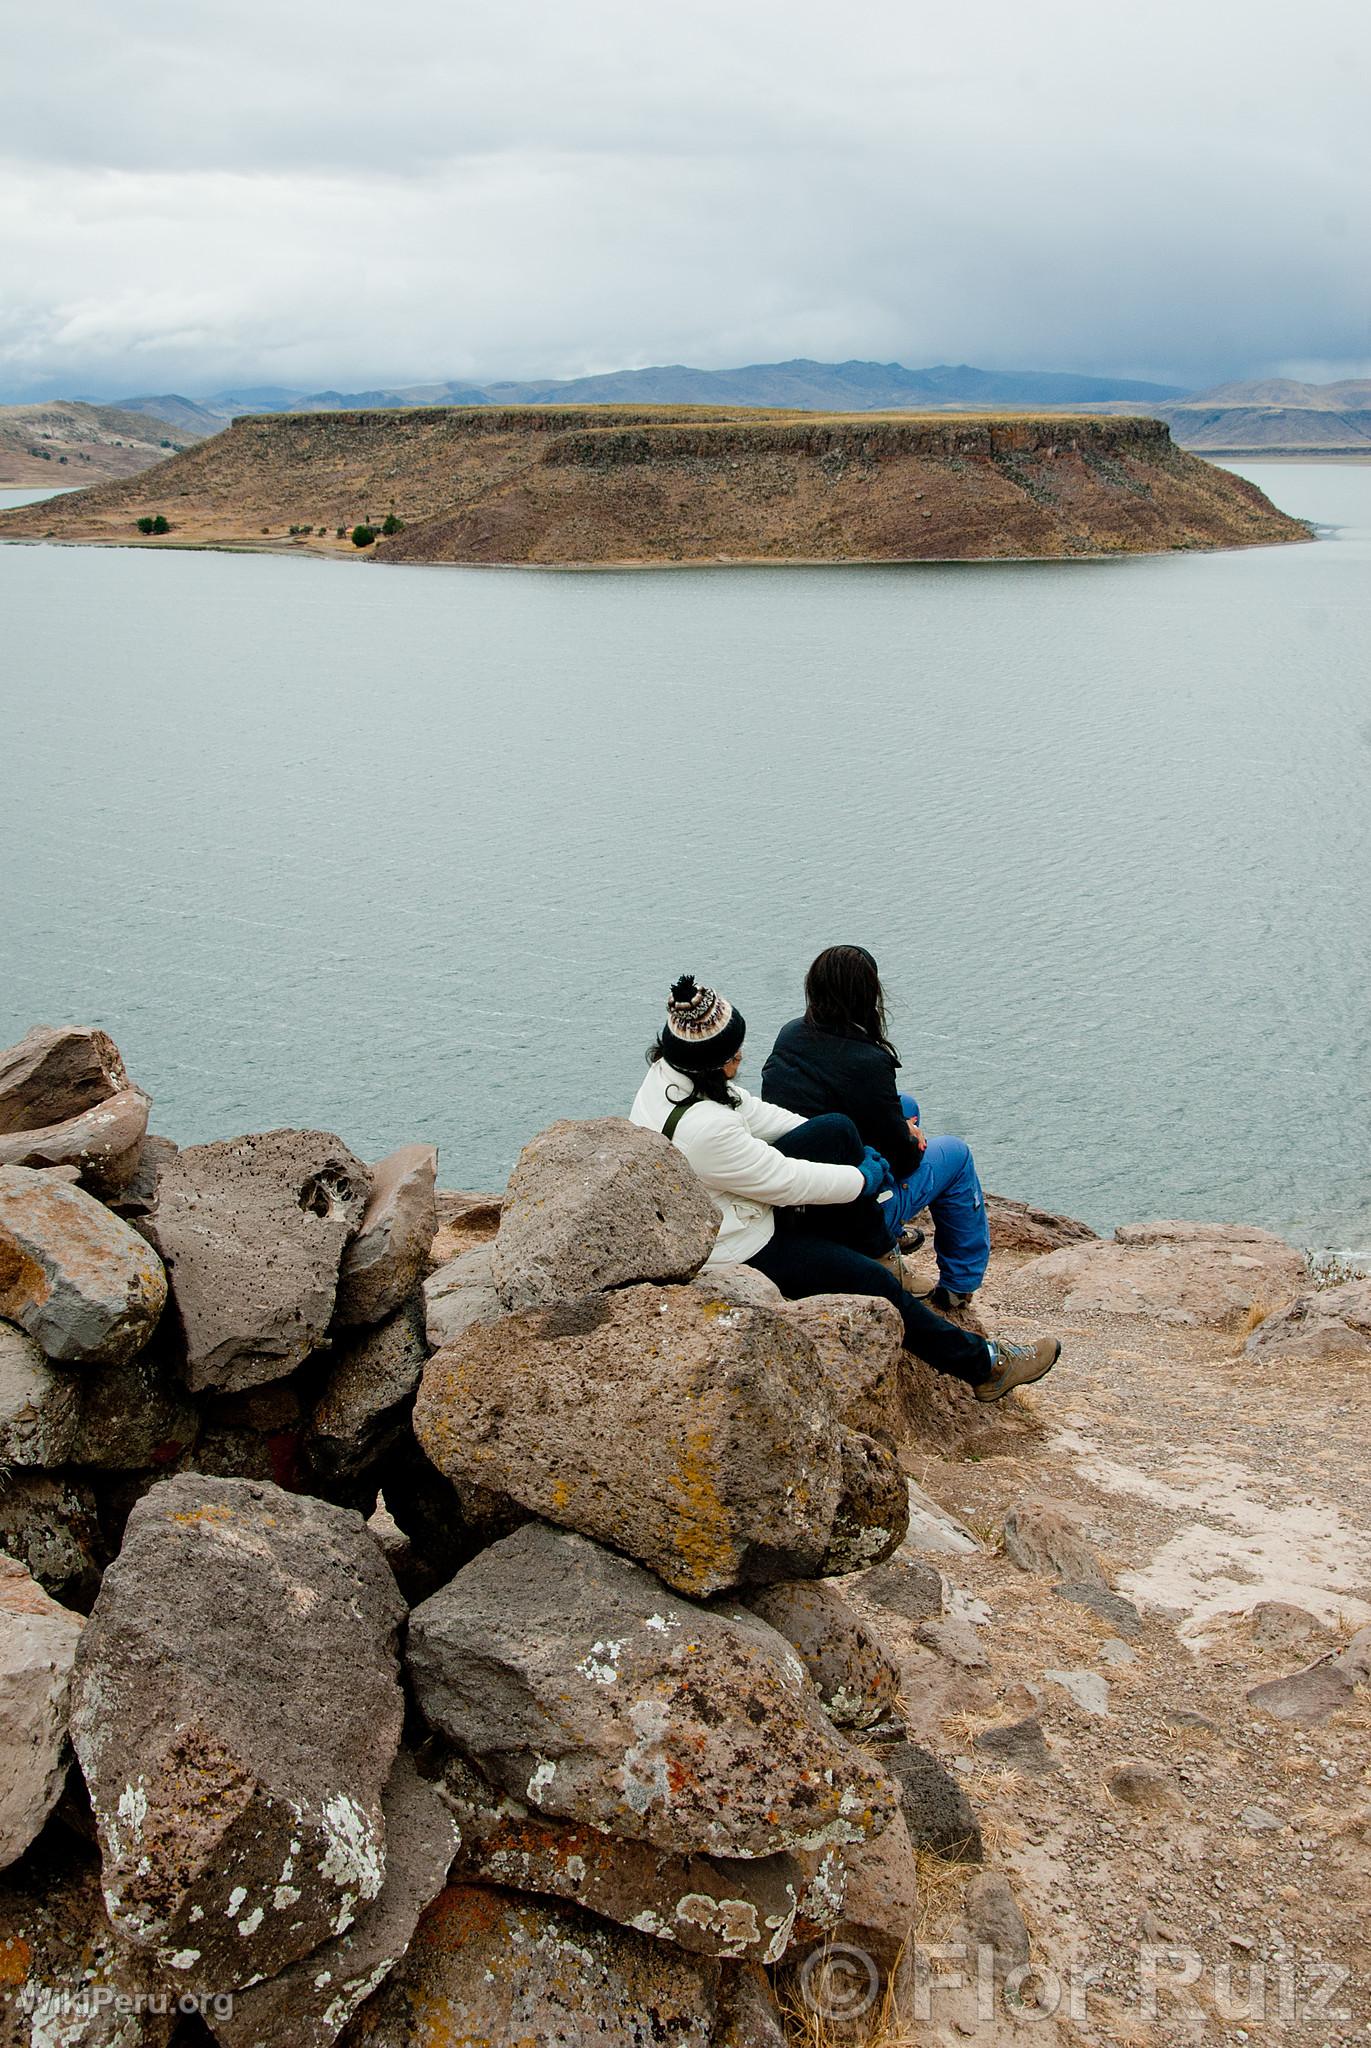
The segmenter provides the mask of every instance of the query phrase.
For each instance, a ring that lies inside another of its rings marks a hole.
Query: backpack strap
[[[674,1140],[675,1134],[681,1120],[686,1111],[702,1098],[693,1092],[689,1097],[672,1108],[663,1126],[663,1134],[670,1140]]]

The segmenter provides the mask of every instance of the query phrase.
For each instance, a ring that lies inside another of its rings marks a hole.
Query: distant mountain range
[[[1371,454],[1371,379],[1316,385],[1279,378],[1227,385],[1155,408],[1172,429],[1173,437],[1184,446],[1203,454]]]

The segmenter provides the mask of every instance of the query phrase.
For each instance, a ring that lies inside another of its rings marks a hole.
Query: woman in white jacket
[[[827,1291],[879,1295],[895,1304],[904,1322],[905,1346],[938,1370],[963,1380],[986,1402],[1045,1374],[1060,1354],[1057,1340],[1045,1339],[1030,1347],[988,1341],[943,1318],[906,1290],[881,1257],[890,1243],[875,1197],[891,1184],[889,1167],[862,1141],[852,1120],[837,1114],[805,1119],[734,1086],[741,1059],[745,1020],[724,998],[685,975],[672,987],[664,1029],[649,1052],[649,1070],[629,1113],[634,1124],[664,1132],[681,1150],[721,1211],[720,1230],[708,1264],[747,1263],[763,1273],[790,1299]]]

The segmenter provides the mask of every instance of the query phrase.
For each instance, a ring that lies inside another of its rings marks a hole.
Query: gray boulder
[[[785,1853],[750,1859],[675,1854],[584,1825],[538,1814],[507,1794],[495,1793],[472,1766],[453,1754],[443,1765],[442,1790],[460,1828],[461,1846],[452,1873],[520,1891],[561,1898],[608,1918],[700,1954],[770,1963],[784,1953],[807,1877],[800,1859]]]
[[[74,1166],[83,1184],[102,1199],[117,1198],[134,1178],[142,1152],[151,1104],[149,1096],[130,1086],[64,1122],[16,1133],[0,1134],[0,1164],[25,1166],[37,1169]]]
[[[1353,1702],[1357,1688],[1371,1684],[1371,1625],[1360,1629],[1341,1652],[1328,1654],[1287,1677],[1262,1682],[1248,1690],[1247,1699],[1269,1717],[1299,1726],[1315,1726]]]
[[[96,1028],[35,1026],[21,1041],[0,1053],[0,1134],[7,1135],[61,1123],[91,1108],[129,1086],[128,1076],[113,1040]]]
[[[50,1366],[34,1340],[12,1324],[0,1322],[0,1465],[42,1468],[61,1465],[70,1459],[76,1439],[79,1412],[78,1375]]]
[[[699,1596],[749,1582],[809,1575],[826,1566],[840,1495],[846,1433],[835,1429],[827,1386],[809,1339],[788,1319],[767,1310],[708,1302],[696,1289],[638,1286],[470,1328],[428,1362],[416,1404],[413,1429],[428,1457],[459,1489],[478,1487],[634,1557],[679,1590]],[[843,1539],[873,1560],[882,1545],[854,1506],[854,1530]],[[854,1465],[853,1484],[860,1490],[868,1474]]]
[[[1101,1558],[1064,1509],[1046,1502],[1029,1502],[1008,1512],[1003,1523],[1004,1553],[1024,1571],[1058,1576],[1071,1585],[1076,1598],[1084,1587],[1108,1588],[1107,1574]]]
[[[442,1890],[459,1840],[457,1826],[440,1794],[417,1773],[410,1757],[399,1754],[383,1793],[386,1840],[385,1878],[380,1893],[347,1930],[275,1976],[236,1992],[229,2016],[213,2019],[213,2033],[223,2048],[328,2048],[357,2010],[404,1955],[424,1910]]]
[[[674,2048],[727,2048],[715,2027],[721,1965],[566,1905],[460,1882],[445,1889],[425,1914],[403,1960],[356,2016],[342,2039],[346,2048],[416,2048],[416,2044],[506,2048]]]
[[[6,1867],[25,1851],[38,1834],[62,1791],[68,1763],[67,1723],[70,1676],[83,1621],[54,1602],[16,1561],[0,1556],[0,1867]]]
[[[90,1195],[50,1174],[20,1167],[0,1166],[0,1315],[26,1330],[50,1359],[64,1364],[119,1364],[136,1355],[154,1331],[166,1300],[167,1280],[160,1261],[141,1237]]]
[[[410,1403],[428,1356],[418,1294],[381,1324],[336,1339],[333,1364],[311,1414],[303,1442],[310,1471],[328,1487],[356,1479],[385,1454],[407,1428]]]
[[[1288,1301],[1308,1278],[1302,1255],[1273,1234],[1250,1226],[1171,1221],[1120,1226],[1113,1239],[1068,1246],[1034,1261],[1004,1290],[1003,1307],[1038,1304],[1045,1292],[1069,1311],[1152,1317],[1162,1322],[1186,1326],[1231,1327],[1241,1322],[1257,1304],[1269,1308]]]
[[[964,1924],[967,1942],[973,1953],[973,1968],[976,1950],[984,1948],[991,1952],[994,1976],[1000,1979],[1029,1961],[1031,1950],[1030,1936],[1007,1879],[999,1871],[984,1871],[972,1878],[963,1896]]]
[[[907,1741],[881,1746],[880,1762],[899,1787],[901,1805],[911,1841],[950,1862],[980,1863],[983,1855],[982,1836],[971,1803],[954,1777],[931,1751]]]
[[[812,1339],[830,1383],[837,1417],[854,1430],[879,1436],[894,1433],[899,1409],[899,1389],[904,1358],[902,1321],[893,1304],[880,1297],[822,1294],[787,1303],[783,1312]]]
[[[889,1717],[897,1707],[900,1687],[899,1669],[874,1631],[858,1617],[840,1592],[829,1583],[810,1581],[791,1581],[768,1587],[749,1595],[747,1607],[787,1639],[799,1655],[830,1718],[844,1727],[865,1728]]]
[[[335,1316],[343,1325],[375,1325],[398,1309],[419,1282],[439,1225],[435,1197],[437,1153],[434,1147],[419,1142],[399,1149],[371,1167],[372,1189],[357,1234],[342,1255]]]
[[[430,1723],[478,1763],[490,1781],[537,1809],[677,1853],[751,1857],[857,1839],[885,1824],[892,1809],[884,1781],[837,1737],[799,1660],[784,1639],[755,1617],[726,1615],[682,1600],[637,1566],[575,1535],[531,1523],[484,1552],[410,1616],[408,1662],[419,1704]]]
[[[491,1275],[491,1249],[484,1244],[461,1253],[429,1276],[423,1287],[426,1338],[430,1350],[437,1350],[453,1342],[475,1324],[497,1322],[505,1312]]]
[[[127,1940],[153,1951],[186,1990],[225,1991],[279,1971],[347,1928],[381,1890],[386,1861],[381,1794],[398,1749],[403,1708],[392,1638],[404,1611],[393,1581],[360,1516],[271,1486],[184,1474],[157,1484],[135,1505],[83,1637],[73,1679],[71,1729],[99,1829],[106,1902],[114,1925]]]
[[[533,1139],[522,1151],[510,1179],[492,1263],[494,1282],[507,1309],[537,1308],[628,1283],[688,1281],[704,1265],[718,1233],[719,1211],[677,1147],[660,1134],[642,1129],[621,1118],[603,1118],[584,1122],[559,1121]]]
[[[371,1186],[369,1170],[330,1133],[282,1129],[185,1149],[163,1164],[157,1183],[155,1207],[141,1227],[165,1261],[185,1350],[185,1381],[194,1393],[208,1388],[235,1391],[286,1376],[322,1343],[333,1316],[342,1253],[362,1219]]]
[[[756,1306],[782,1310],[786,1308],[786,1299],[776,1285],[757,1269],[746,1264],[731,1262],[721,1262],[704,1267],[690,1284],[703,1292],[707,1299],[735,1306]]]

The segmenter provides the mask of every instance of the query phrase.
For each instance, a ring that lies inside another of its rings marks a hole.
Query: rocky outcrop
[[[185,1353],[185,1379],[191,1390],[239,1390],[289,1375],[323,1340],[333,1319],[342,1253],[361,1223],[372,1186],[368,1170],[332,1133],[280,1130],[184,1149],[164,1165],[158,1177],[155,1207],[141,1227],[166,1264]]]
[[[1077,1219],[1014,1199],[986,1192],[985,1210],[990,1232],[992,1252],[1045,1253],[1073,1244],[1097,1240],[1097,1233]]]
[[[1255,1359],[1280,1358],[1313,1362],[1371,1358],[1371,1278],[1354,1278],[1340,1285],[1303,1291],[1286,1308],[1266,1318],[1246,1341],[1246,1354]]]
[[[77,1438],[81,1403],[76,1374],[50,1367],[36,1342],[10,1323],[0,1323],[0,1465],[43,1468],[62,1465],[72,1456]]]
[[[344,1336],[334,1346],[334,1362],[309,1419],[303,1446],[311,1470],[327,1487],[363,1477],[407,1433],[410,1406],[428,1356],[419,1296],[377,1326]]]
[[[812,1341],[829,1382],[837,1418],[855,1431],[879,1435],[893,1433],[897,1426],[900,1379],[904,1357],[902,1320],[894,1305],[877,1296],[820,1294],[786,1304],[785,1313]]]
[[[492,1278],[504,1306],[524,1310],[567,1301],[597,1290],[644,1282],[687,1282],[705,1262],[717,1236],[719,1213],[679,1150],[664,1137],[614,1117],[584,1122],[557,1122],[525,1146],[511,1176],[492,1256]]]
[[[831,1403],[812,1345],[791,1320],[767,1310],[713,1304],[696,1289],[636,1286],[472,1328],[428,1362],[415,1409],[414,1430],[429,1459],[459,1487],[478,1487],[637,1558],[678,1590],[698,1596],[744,1583],[812,1574],[824,1566],[844,1488],[844,1433],[834,1427]],[[868,1509],[853,1498],[854,1521]]]
[[[488,1246],[470,1248],[435,1270],[424,1283],[423,1294],[426,1334],[429,1348],[435,1350],[453,1342],[474,1324],[498,1321],[505,1312],[491,1275],[491,1252]]]
[[[221,1991],[279,1971],[347,1928],[380,1892],[386,1864],[381,1795],[398,1747],[403,1707],[392,1639],[404,1610],[379,1552],[356,1515],[269,1486],[184,1474],[156,1485],[135,1507],[82,1639],[73,1683],[71,1731],[99,1828],[105,1895],[112,1920],[125,1938],[153,1951],[187,1988]]]
[[[82,1619],[54,1603],[17,1562],[0,1556],[0,1868],[10,1864],[29,1847],[55,1805],[63,1787],[69,1758],[67,1727],[70,1674],[82,1628]]]
[[[117,1049],[106,1033],[94,1029],[37,1027],[16,1045],[0,1053],[0,1164],[33,1167],[76,1166],[84,1183],[104,1199],[119,1195],[136,1170],[147,1127],[150,1098],[131,1084]]]
[[[537,1809],[670,1851],[753,1857],[859,1839],[885,1825],[892,1805],[869,1766],[837,1740],[799,1660],[782,1638],[755,1618],[706,1610],[673,1595],[646,1571],[575,1535],[532,1524],[486,1551],[411,1615],[407,1662],[425,1717],[503,1789]]]
[[[50,1359],[70,1364],[121,1364],[136,1355],[154,1331],[166,1300],[166,1277],[159,1260],[137,1234],[84,1191],[41,1171],[0,1166],[0,1315],[26,1330]]]
[[[1119,1227],[1113,1239],[1064,1248],[1035,1261],[1006,1293],[1006,1305],[1013,1306],[1025,1288],[1038,1295],[1046,1288],[1066,1309],[1131,1316],[1149,1316],[1165,1322],[1216,1327],[1236,1326],[1256,1308],[1268,1309],[1288,1301],[1308,1278],[1303,1257],[1271,1232],[1235,1225],[1163,1221]]]

